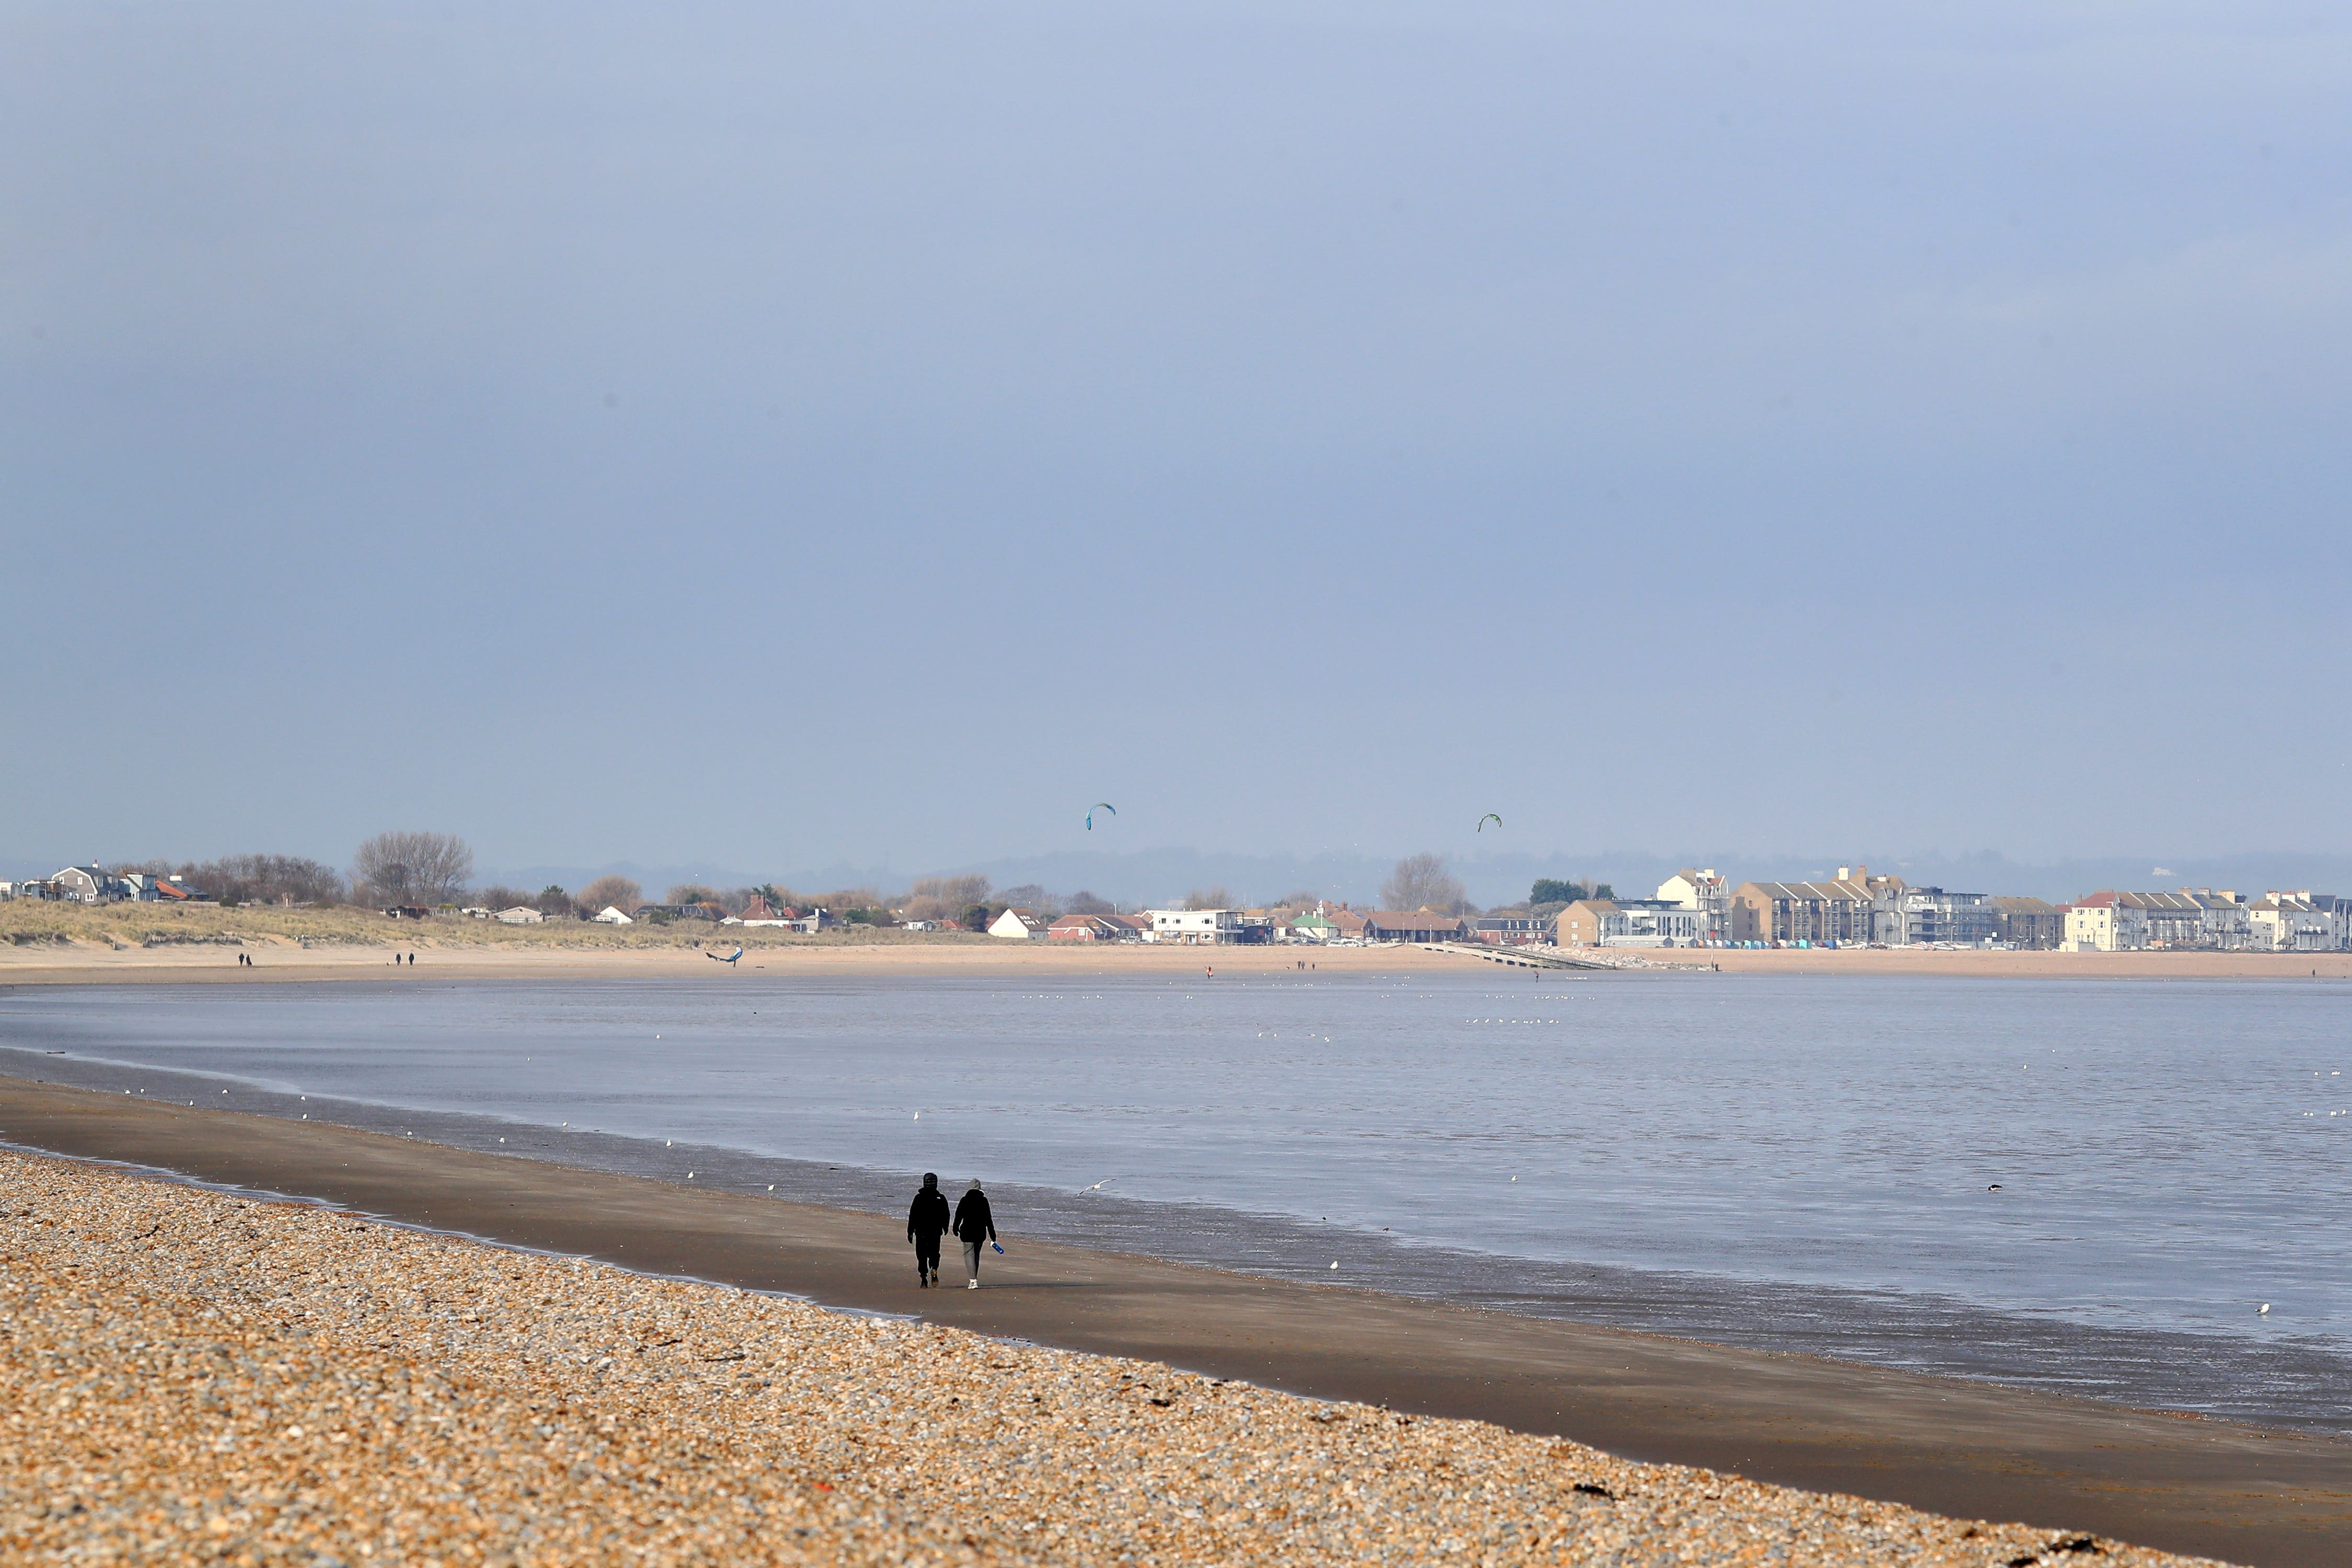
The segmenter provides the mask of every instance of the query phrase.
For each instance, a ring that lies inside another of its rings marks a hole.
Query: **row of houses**
[[[987,928],[995,937],[1070,942],[1135,942],[1175,945],[1227,945],[1265,943],[1281,941],[1330,942],[1477,941],[1479,925],[1506,923],[1549,928],[1549,923],[1526,916],[1515,921],[1480,921],[1433,911],[1356,910],[1319,902],[1316,909],[1287,917],[1235,909],[1186,910],[1145,910],[1134,914],[1100,913],[1066,915],[1049,921],[1030,909],[1009,908]]]
[[[2158,949],[2305,952],[2352,949],[2352,899],[2276,891],[2254,900],[2223,889],[2145,893],[2104,890],[2069,903],[1915,886],[1857,864],[1819,882],[1747,881],[1734,886],[1712,868],[1685,868],[1660,885],[1654,899],[1582,899],[1550,915],[1524,912],[1467,918],[1429,910],[1357,910],[1326,902],[1302,912],[1214,909],[1065,915],[1052,921],[1025,907],[1007,909],[986,929],[995,938],[1055,942],[1221,945],[1288,942],[1346,943],[1444,942],[1632,947],[1778,946],[1782,947],[1941,946],[2086,951]]]
[[[2100,952],[2149,950],[2309,952],[2352,949],[2352,900],[2299,890],[2251,897],[2231,889],[2198,889],[2167,892],[2102,890],[2067,903],[1916,886],[1858,865],[1839,868],[1834,878],[1816,882],[1748,881],[1734,887],[1712,869],[1684,869],[1660,886],[1654,900],[1586,900],[1561,911],[1554,941],[1571,945],[1954,946]]]
[[[0,898],[100,904],[122,902],[207,902],[211,899],[176,876],[160,876],[138,871],[109,871],[96,864],[65,867],[49,878],[0,882]]]
[[[2207,889],[2168,893],[2104,890],[2077,900],[2065,910],[2063,945],[2067,951],[2099,952],[2185,949],[2273,952],[2330,952],[2352,949],[2352,899],[2305,889],[2267,892],[2257,900],[2230,890]]]

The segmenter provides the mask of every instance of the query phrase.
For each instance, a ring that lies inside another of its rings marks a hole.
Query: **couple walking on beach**
[[[981,1254],[983,1244],[995,1246],[1000,1253],[989,1203],[979,1180],[973,1179],[950,1216],[947,1200],[940,1190],[936,1173],[927,1173],[909,1210],[907,1237],[916,1248],[921,1286],[928,1288],[939,1285],[941,1236],[951,1229],[961,1243],[967,1274],[967,1289],[978,1289]]]

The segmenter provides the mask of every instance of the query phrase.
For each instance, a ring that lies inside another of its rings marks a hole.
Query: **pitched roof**
[[[1462,927],[1462,917],[1424,910],[1407,911],[1390,910],[1373,910],[1366,915],[1368,927],[1385,930],[1432,930]]]
[[[1851,880],[1825,882],[1780,883],[1751,881],[1741,885],[1740,892],[1753,887],[1769,900],[1802,902],[1846,900],[1870,902],[1874,896],[1866,886]]]
[[[2103,889],[2076,900],[2076,908],[2119,907],[2147,910],[2200,911],[2203,907],[2193,895],[2183,893],[2141,892],[2110,889]]]

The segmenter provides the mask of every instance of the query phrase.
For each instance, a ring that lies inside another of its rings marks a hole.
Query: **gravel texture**
[[[1943,1519],[1897,1506],[1769,1487],[1708,1471],[1640,1464],[1488,1426],[1319,1403],[1139,1363],[1071,1353],[404,1230],[320,1206],[257,1202],[62,1161],[0,1152],[0,1555],[5,1562],[262,1563],[948,1563],[2153,1564],[2190,1561],[2068,1532]]]

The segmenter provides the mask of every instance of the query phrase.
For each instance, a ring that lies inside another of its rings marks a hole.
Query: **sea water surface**
[[[0,1070],[222,1106],[350,1122],[508,1152],[893,1213],[922,1172],[986,1179],[1009,1247],[1034,1236],[1758,1346],[1798,1350],[2284,1424],[2352,1431],[2352,1058],[2342,985],[1858,977],[1454,975],[1089,980],[805,980],[721,970],[700,981],[437,982],[427,973],[384,984],[20,988],[0,994]]]

